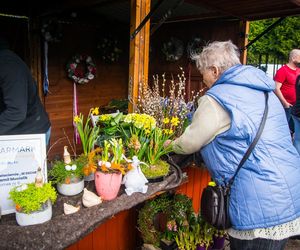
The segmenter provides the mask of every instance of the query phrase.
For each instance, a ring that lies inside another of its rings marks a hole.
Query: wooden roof
[[[166,12],[175,6],[179,6],[171,12],[172,14],[167,21],[170,22],[176,22],[194,20],[214,19],[225,18],[234,18],[242,20],[255,20],[273,17],[279,17],[296,15],[300,15],[300,0],[211,0],[152,0],[152,7],[161,1],[162,3],[154,14],[151,20],[152,23],[158,22]],[[91,13],[97,16],[119,21],[125,23],[129,23],[130,19],[130,0],[52,0],[47,2],[43,1],[36,2],[32,0],[12,0],[8,1],[1,1],[0,6],[0,13],[33,16],[38,16],[57,15],[72,11],[79,12]]]

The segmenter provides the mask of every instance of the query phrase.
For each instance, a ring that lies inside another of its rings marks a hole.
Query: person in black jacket
[[[37,86],[33,78],[29,69],[23,60],[17,55],[9,49],[9,45],[4,38],[0,37],[0,135],[34,134],[46,133],[46,144],[49,144],[50,132],[50,123],[49,118],[42,104],[38,95]]]
[[[296,93],[296,102],[292,108],[291,112],[294,123],[294,140],[293,142],[299,154],[300,154],[300,74],[296,79],[296,85],[295,83]]]

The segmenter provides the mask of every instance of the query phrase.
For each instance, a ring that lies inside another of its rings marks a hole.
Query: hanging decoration
[[[48,42],[60,42],[62,38],[62,24],[57,21],[59,20],[55,19],[49,19],[42,24],[41,33],[42,36],[44,41],[44,55],[43,53],[44,58],[43,61],[44,65],[43,86],[44,95],[46,96],[48,94],[49,90],[48,68]]]
[[[78,54],[80,55],[74,55],[71,59],[67,64],[67,69],[68,77],[73,80],[73,119],[74,135],[76,144],[79,144],[80,142],[79,134],[75,124],[74,121],[75,116],[78,116],[78,106],[77,89],[76,84],[84,84],[95,78],[96,72],[96,66],[91,57],[87,55],[83,54]]]
[[[48,45],[47,41],[44,41],[44,50],[43,57],[44,55],[43,61],[44,65],[42,66],[44,66],[43,83],[43,89],[44,95],[45,97],[48,93],[49,91],[49,87],[48,70]]]
[[[179,60],[182,56],[184,52],[184,45],[182,41],[174,37],[171,37],[170,40],[164,43],[163,44],[162,51],[165,56],[166,61],[174,62]]]
[[[101,59],[102,60],[107,63],[116,63],[119,59],[123,51],[122,51],[119,40],[115,38],[114,38],[105,37],[101,39],[97,46],[98,53]]]
[[[41,29],[42,36],[46,42],[60,42],[62,39],[63,35],[62,31],[63,27],[62,28],[62,23],[60,22],[56,19],[50,19],[48,20],[43,22]]]
[[[88,83],[91,80],[95,78],[96,72],[96,66],[91,57],[87,55],[83,54],[79,54],[81,55],[76,55],[72,57],[72,58],[67,64],[67,69],[68,77],[72,79],[75,83],[82,84]]]
[[[198,54],[202,52],[203,48],[204,47],[206,43],[203,39],[199,37],[195,37],[195,38],[188,42],[187,49],[187,55],[190,60],[192,56]]]

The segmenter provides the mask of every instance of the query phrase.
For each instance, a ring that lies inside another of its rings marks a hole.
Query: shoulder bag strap
[[[234,175],[229,181],[227,186],[229,187],[232,185],[235,178],[241,168],[247,159],[257,143],[261,135],[265,125],[268,112],[268,100],[269,94],[266,92],[264,92],[265,98],[265,108],[262,120],[257,133],[253,141],[246,152],[239,165]]]

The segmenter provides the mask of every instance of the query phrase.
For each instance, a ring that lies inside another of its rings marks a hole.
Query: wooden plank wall
[[[96,64],[97,70],[96,78],[83,85],[77,84],[77,91],[79,112],[83,113],[86,117],[90,108],[105,105],[112,99],[123,99],[127,97],[128,67],[128,32],[119,25],[119,33],[113,34],[121,39],[122,48],[123,52],[118,62],[113,64],[105,63],[102,61],[96,48],[102,34],[104,38],[109,34],[109,30],[103,30],[98,27],[76,24],[65,24],[63,27],[63,40],[58,43],[49,43],[49,50],[48,57],[49,65],[48,69],[49,79],[49,93],[45,99],[45,106],[50,118],[52,126],[52,131],[50,143],[50,151],[48,157],[50,159],[62,154],[63,145],[68,145],[67,141],[64,137],[64,130],[72,142],[74,138],[72,122],[73,94],[73,81],[67,76],[66,69],[66,65],[69,59],[74,55],[78,53],[84,53],[90,55]],[[76,151],[80,150],[80,146],[78,146]]]

